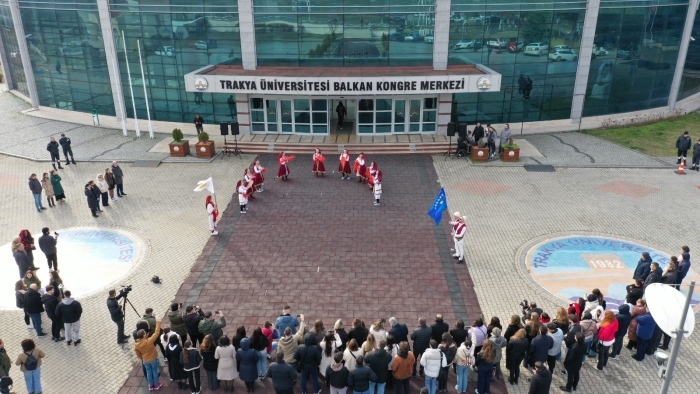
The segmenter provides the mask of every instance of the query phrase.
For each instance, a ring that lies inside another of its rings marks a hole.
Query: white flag
[[[214,182],[212,177],[209,178],[203,181],[199,181],[196,188],[195,187],[194,191],[197,192],[207,189],[210,193],[214,194],[215,192],[214,186]]]

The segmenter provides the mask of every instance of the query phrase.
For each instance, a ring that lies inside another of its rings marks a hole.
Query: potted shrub
[[[488,161],[489,157],[489,150],[487,146],[487,140],[484,138],[482,138],[478,141],[477,146],[471,147],[470,159],[473,161]]]
[[[170,154],[173,157],[184,157],[188,156],[190,152],[189,141],[187,140],[183,140],[183,134],[181,130],[176,128],[172,132],[173,142],[169,144]]]
[[[505,162],[519,162],[519,151],[520,149],[518,145],[514,143],[512,137],[510,137],[508,142],[502,146],[503,149],[500,155],[500,159]]]
[[[198,134],[198,138],[199,142],[197,143],[195,148],[196,150],[196,156],[202,158],[209,158],[213,157],[215,153],[215,149],[214,142],[209,140],[209,136],[207,132],[202,132]]]

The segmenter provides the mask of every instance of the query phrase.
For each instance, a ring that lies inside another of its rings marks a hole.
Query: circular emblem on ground
[[[67,229],[58,229],[57,256],[59,272],[66,289],[70,289],[74,297],[81,298],[97,291],[104,291],[108,287],[124,284],[120,279],[130,271],[145,255],[144,243],[133,234],[119,230],[95,228],[69,228]],[[0,309],[16,309],[14,293],[14,283],[19,280],[19,271],[11,252],[11,244],[7,243],[0,249],[6,252],[0,254],[0,263],[3,271],[0,277]],[[33,252],[35,266],[41,268],[36,272],[44,287],[49,284],[49,271],[44,255],[38,247]],[[32,231],[37,245],[41,230]]]
[[[477,81],[477,89],[481,91],[486,91],[490,90],[492,85],[490,79],[484,76],[481,76]]]
[[[632,277],[643,252],[648,252],[653,261],[658,262],[663,270],[669,262],[670,255],[639,244],[612,238],[592,236],[568,236],[541,241],[530,248],[525,259],[526,268],[533,279],[552,294],[573,303],[596,287],[604,293],[608,309],[617,310],[618,306],[625,302],[627,292],[626,287],[634,282]],[[692,304],[697,311],[700,301],[700,288],[693,295]],[[698,276],[691,268],[683,283],[687,284],[692,280],[697,280]]]
[[[205,78],[201,77],[196,77],[194,82],[194,86],[196,90],[202,92],[207,90],[208,88],[208,82]]]
[[[484,155],[483,151],[478,151],[477,154],[479,156],[483,156]]]
[[[509,151],[508,155],[511,157],[515,156],[515,152],[511,150],[512,151]]]

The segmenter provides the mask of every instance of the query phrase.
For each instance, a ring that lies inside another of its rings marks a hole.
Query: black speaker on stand
[[[237,122],[232,122],[231,125],[231,133],[234,137],[235,143],[235,147],[233,151],[234,156],[239,156],[242,160],[242,157],[240,156],[243,152],[238,148],[237,141],[237,137],[240,133],[239,127],[239,123]]]
[[[223,149],[221,158],[223,159],[224,155],[230,156],[231,152],[228,148],[227,146],[226,137],[229,133],[229,128],[228,123],[224,122],[220,122],[220,131],[222,136],[224,136],[225,143]]]
[[[445,161],[451,154],[452,153],[451,146],[452,137],[455,136],[457,129],[457,124],[454,122],[449,122],[448,124],[447,131],[447,135],[449,138],[449,149],[445,152],[443,156],[445,156]]]

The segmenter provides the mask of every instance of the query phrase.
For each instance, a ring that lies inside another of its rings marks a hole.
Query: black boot
[[[52,197],[54,196],[50,197],[52,207],[53,206],[54,207],[56,206],[56,202],[54,201],[54,197]]]
[[[60,160],[58,163],[58,167],[59,169],[63,169],[63,168],[60,163]]]
[[[70,161],[67,160],[65,164],[68,165],[70,165]]]
[[[52,165],[55,171],[56,170],[57,170],[55,163],[52,163]]]
[[[74,159],[74,158],[71,157],[72,163],[74,165],[76,165],[77,164]]]

